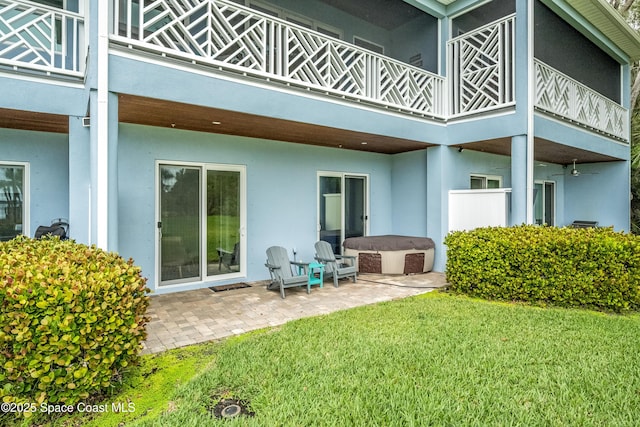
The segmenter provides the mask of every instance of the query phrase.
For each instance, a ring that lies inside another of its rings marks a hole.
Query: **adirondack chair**
[[[266,288],[272,290],[279,288],[281,296],[284,300],[285,296],[285,289],[288,288],[302,286],[307,286],[307,293],[310,293],[310,287],[307,274],[297,275],[292,272],[292,265],[304,267],[307,263],[291,262],[288,257],[287,250],[279,246],[272,246],[266,250],[267,257],[267,261],[265,265],[269,270],[272,282]]]
[[[226,250],[220,247],[217,248],[219,259],[219,271],[222,271],[222,266],[225,266],[229,271],[233,271],[233,266],[238,266],[240,261],[240,244],[239,242],[235,244],[232,252]]]
[[[352,277],[354,284],[357,279],[357,273],[355,263],[355,256],[343,256],[334,254],[330,243],[323,241],[318,241],[315,244],[316,255],[314,259],[326,265],[324,271],[325,277],[333,277],[334,286],[338,288],[338,280],[344,278]],[[348,262],[343,261],[348,260]]]

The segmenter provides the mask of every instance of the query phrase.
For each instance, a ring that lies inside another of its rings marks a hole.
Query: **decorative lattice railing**
[[[200,64],[208,64],[224,69],[336,95],[433,117],[445,117],[445,82],[444,78],[401,62],[357,47],[319,33],[224,0],[120,0],[115,3],[113,41],[134,48],[140,48]]]
[[[82,41],[84,18],[79,14],[27,1],[16,1],[0,0],[0,67],[10,68],[14,70],[29,70],[47,74],[81,77],[83,73],[85,49]]]
[[[451,100],[451,115],[458,115],[481,112],[511,105],[515,102],[514,96],[515,90],[514,81],[515,67],[514,54],[515,16],[511,15],[453,39],[449,43],[449,68]]]
[[[535,98],[535,108],[573,122],[616,137],[628,142],[628,110],[611,100],[553,68],[541,62],[535,60],[535,79],[536,83]]]

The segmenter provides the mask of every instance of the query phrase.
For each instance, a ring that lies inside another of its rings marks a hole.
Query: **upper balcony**
[[[617,103],[561,72],[538,60],[535,60],[535,107],[538,111],[542,111],[564,120],[616,138],[622,141],[629,141],[629,111]]]
[[[291,86],[433,118],[443,119],[447,116],[445,79],[428,71],[354,45],[323,33],[333,32],[337,36],[342,30],[327,26],[314,29],[303,26],[305,19],[296,15],[296,21],[301,24],[273,16],[269,13],[240,5],[226,0],[208,0],[197,2],[163,0],[152,2],[137,0],[118,1],[114,15],[115,29],[111,38],[112,42],[205,66],[285,84]]]
[[[22,73],[69,78],[82,78],[84,74],[86,47],[84,40],[84,17],[78,13],[29,1],[19,0],[0,0],[0,70],[9,70]]]
[[[350,26],[366,26],[345,4],[331,0],[321,0],[325,6],[339,7],[342,18],[325,25],[318,25],[314,18],[292,13],[287,16],[252,0],[119,0],[113,2],[113,17],[110,39],[112,45],[158,58],[192,64],[213,72],[233,73],[243,78],[248,77],[337,98],[439,121],[465,116],[483,114],[514,107],[516,103],[515,14],[511,14],[461,34],[447,42],[447,78],[423,68],[437,69],[439,44],[437,31],[424,35],[419,29],[430,25],[437,29],[437,20],[420,11],[403,10],[408,20],[370,33],[388,32],[402,53],[393,58],[375,50],[378,46],[363,39],[356,45],[341,39]],[[82,15],[31,1],[17,0],[0,0],[0,69],[56,76],[83,77],[85,64],[84,19]],[[535,60],[535,109],[560,119],[624,141],[628,140],[628,111],[618,103],[541,61]],[[398,6],[411,7],[398,0]]]

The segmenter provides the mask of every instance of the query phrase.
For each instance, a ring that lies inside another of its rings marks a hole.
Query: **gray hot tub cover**
[[[435,248],[435,244],[431,238],[393,235],[383,235],[381,236],[371,236],[347,238],[342,245],[346,248],[356,250],[379,251],[410,250],[426,250]]]

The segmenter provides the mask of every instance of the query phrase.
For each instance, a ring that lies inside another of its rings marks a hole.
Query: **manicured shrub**
[[[583,229],[530,226],[480,228],[469,232],[453,232],[446,237],[447,253],[446,275],[453,291],[490,299],[525,301],[571,307],[587,307],[611,311],[640,310],[640,236],[616,232],[609,228],[589,228]]]
[[[139,267],[134,266],[132,260],[126,261],[116,254],[57,238],[34,240],[23,237],[0,243],[0,399],[6,403],[28,403],[34,405],[57,403],[71,405],[105,391],[119,379],[124,369],[138,360],[141,342],[145,337],[145,314],[148,304],[147,289]]]

